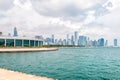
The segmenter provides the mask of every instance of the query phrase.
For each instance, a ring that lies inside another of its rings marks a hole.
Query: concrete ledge
[[[55,51],[59,49],[56,48],[0,48],[0,53],[9,53],[22,52],[38,52],[51,51]]]
[[[54,79],[43,77],[36,76],[32,75],[19,72],[12,71],[3,69],[0,69],[0,80],[54,80]]]

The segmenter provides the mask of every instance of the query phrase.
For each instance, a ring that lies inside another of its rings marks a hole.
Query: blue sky
[[[78,31],[80,35],[85,35],[91,37],[91,39],[97,39],[101,37],[105,37],[107,39],[112,41],[113,38],[117,38],[120,39],[120,0],[0,0],[0,27],[2,32],[6,35],[9,33],[13,33],[12,29],[13,31],[14,26],[16,26],[19,32],[19,35],[25,35],[29,36],[40,35],[49,36],[52,34],[56,34],[56,37],[63,38],[61,37],[65,37],[66,34],[71,34],[75,31]]]

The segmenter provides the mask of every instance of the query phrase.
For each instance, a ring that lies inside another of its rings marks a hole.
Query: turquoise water
[[[60,80],[120,80],[120,48],[62,48],[58,50],[60,51],[44,52],[39,52],[21,53],[5,53],[0,54],[0,67],[2,68],[6,68],[12,70],[23,72],[40,76],[44,76]]]

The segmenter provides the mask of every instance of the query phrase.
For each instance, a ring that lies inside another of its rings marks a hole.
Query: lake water
[[[120,48],[62,48],[57,51],[47,52],[38,52],[20,53],[4,53],[0,54],[0,67],[2,68],[6,68],[8,69],[22,72],[36,75],[40,76],[44,76],[52,78],[59,80],[120,80]]]

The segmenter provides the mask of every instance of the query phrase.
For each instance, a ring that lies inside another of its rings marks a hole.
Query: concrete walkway
[[[0,53],[8,53],[21,52],[38,52],[51,51],[55,51],[59,49],[56,48],[0,48]]]
[[[3,69],[0,69],[0,80],[54,80],[54,79],[43,77],[36,76],[32,75],[19,72],[12,71]]]

